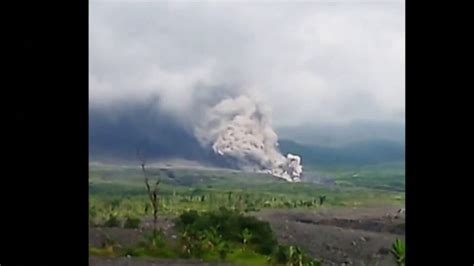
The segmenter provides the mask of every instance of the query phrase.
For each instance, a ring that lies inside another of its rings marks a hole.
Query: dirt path
[[[153,221],[149,218],[142,222],[139,229],[129,229],[117,227],[110,228],[102,227],[97,227],[89,228],[89,246],[101,247],[107,238],[112,239],[118,243],[124,246],[128,246],[136,244],[143,240],[146,233],[151,233],[153,226]],[[157,228],[161,228],[168,239],[170,241],[174,240],[174,236],[176,236],[176,232],[174,232],[173,228],[173,218],[169,217],[159,217],[157,224]]]

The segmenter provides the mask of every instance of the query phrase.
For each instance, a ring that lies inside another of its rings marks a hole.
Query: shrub
[[[114,199],[110,201],[110,205],[112,210],[118,209],[121,203],[121,200],[119,199]]]
[[[121,254],[125,256],[126,255],[137,257],[143,257],[141,256],[150,257],[171,258],[175,258],[179,255],[174,251],[174,249],[167,245],[165,241],[164,234],[162,230],[157,230],[150,233],[145,234],[143,240],[138,243],[138,245],[126,247]]]
[[[93,254],[105,256],[112,256],[116,254],[117,250],[119,250],[121,247],[118,242],[114,240],[107,235],[105,235],[105,239],[102,242],[102,247],[99,249],[91,250]]]
[[[141,221],[139,218],[135,218],[129,217],[125,220],[124,224],[124,228],[136,229],[140,227],[139,226]]]
[[[252,237],[252,233],[246,228],[242,231],[242,236],[244,246],[246,244],[247,244]]]
[[[182,255],[186,258],[195,257],[202,257],[203,253],[203,245],[202,238],[201,234],[196,231],[188,229],[190,227],[186,227],[182,230],[180,240],[180,251]]]
[[[95,218],[97,215],[97,211],[95,206],[90,206],[89,209],[89,216],[93,218]]]
[[[326,196],[324,195],[320,196],[319,197],[319,204],[321,205],[325,202],[326,198]]]
[[[118,227],[120,226],[120,222],[117,217],[118,216],[113,215],[110,215],[109,217],[110,218],[106,220],[103,225],[105,227]]]
[[[163,232],[160,228],[160,230],[153,230],[153,232],[144,235],[144,241],[141,242],[141,246],[149,248],[152,248],[161,247],[165,246],[165,237]]]
[[[322,264],[319,261],[312,258],[306,254],[297,246],[285,246],[279,245],[273,255],[272,259],[274,264],[282,265],[294,266],[298,265],[299,266],[318,266]]]
[[[195,211],[191,211],[185,212],[178,217],[175,225],[177,230],[182,233],[185,232],[189,235],[196,235],[197,239],[199,234],[204,234],[208,228],[215,228],[216,232],[221,236],[222,240],[241,244],[244,240],[241,233],[246,229],[253,237],[248,241],[248,245],[252,245],[257,253],[268,255],[272,253],[277,244],[276,238],[268,222],[259,221],[257,218],[249,216],[245,216],[235,211],[232,211],[222,208],[216,211],[199,214]]]

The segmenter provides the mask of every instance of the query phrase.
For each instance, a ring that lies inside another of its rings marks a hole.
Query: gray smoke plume
[[[249,171],[265,172],[284,179],[290,182],[299,182],[302,171],[301,160],[299,156],[289,154],[285,157],[277,150],[278,140],[277,135],[272,128],[267,118],[267,114],[259,106],[257,102],[246,96],[240,96],[236,98],[224,99],[216,105],[207,110],[202,120],[195,128],[195,135],[200,143],[205,147],[211,147],[216,154],[236,159],[241,169]]]

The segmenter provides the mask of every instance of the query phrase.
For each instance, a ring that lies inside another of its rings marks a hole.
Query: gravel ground
[[[313,256],[323,259],[323,265],[366,265],[378,262],[380,266],[387,265],[387,266],[396,265],[389,251],[396,238],[405,239],[405,219],[404,214],[399,214],[397,208],[383,207],[379,208],[359,209],[346,208],[314,212],[281,210],[260,212],[255,214],[259,219],[268,221],[276,233],[281,243],[299,245]]]
[[[372,265],[377,262],[382,266],[390,266],[395,265],[390,250],[392,244],[396,238],[405,239],[405,214],[398,212],[399,208],[389,207],[378,207],[376,208],[352,208],[330,209],[319,209],[313,212],[306,210],[266,210],[251,214],[262,220],[268,221],[271,225],[281,243],[299,245],[312,256],[323,259],[323,265]],[[101,246],[108,236],[122,245],[130,245],[143,239],[143,232],[151,229],[151,221],[145,221],[140,229],[106,228],[89,228],[89,242],[91,246]],[[117,265],[143,266],[160,265],[224,265],[222,264],[211,264],[198,261],[178,260],[147,260],[136,258],[107,258],[90,256],[90,265],[102,266]],[[159,219],[158,226],[164,229],[166,236],[173,240],[172,219],[164,217]]]
[[[93,256],[89,256],[89,265],[92,266],[158,266],[162,265],[173,266],[179,266],[183,265],[184,266],[188,265],[203,266],[210,266],[221,265],[225,266],[227,264],[216,264],[206,263],[198,261],[188,260],[171,260],[159,259],[151,260],[147,259],[129,258],[109,258]]]

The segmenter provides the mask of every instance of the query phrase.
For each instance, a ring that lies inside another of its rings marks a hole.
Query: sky
[[[404,123],[405,111],[405,5],[403,1],[237,1],[130,1],[94,0],[90,2],[89,51],[89,100],[91,108],[98,110],[115,110],[121,106],[156,100],[156,112],[164,112],[181,121],[192,120],[204,102],[245,94],[256,99],[268,108],[273,126],[279,127],[326,124],[345,124],[360,120]]]

